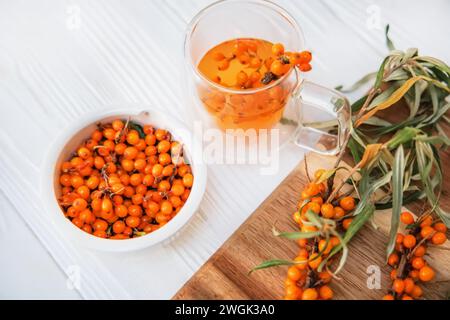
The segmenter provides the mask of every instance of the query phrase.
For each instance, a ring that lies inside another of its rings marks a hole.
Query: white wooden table
[[[0,266],[0,298],[57,298],[68,299],[91,298],[169,299],[247,217],[303,157],[303,150],[288,146],[283,153],[279,170],[276,176],[261,176],[257,166],[210,166],[207,191],[198,214],[173,242],[138,252],[120,255],[94,252],[66,241],[52,225],[47,213],[43,210],[39,192],[40,170],[48,146],[60,130],[86,112],[110,104],[131,103],[147,103],[184,119],[192,107],[184,100],[182,72],[183,64],[182,48],[185,26],[195,13],[212,1],[206,0],[175,0],[87,1],[28,0],[28,1],[0,1]],[[446,0],[414,1],[326,0],[320,1],[285,0],[276,2],[288,9],[298,20],[306,36],[307,46],[315,53],[314,70],[308,77],[331,88],[339,84],[348,85],[370,71],[375,70],[386,53],[383,31],[385,23],[391,24],[391,36],[398,48],[419,47],[422,53],[450,61],[449,33],[450,27],[450,2]]]

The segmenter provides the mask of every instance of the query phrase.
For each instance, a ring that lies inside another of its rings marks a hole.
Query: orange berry
[[[402,300],[413,300],[413,298],[408,295],[406,295],[406,294],[402,296]]]
[[[394,253],[391,253],[388,258],[388,264],[393,267],[397,266],[399,261],[399,257],[398,254]]]
[[[426,247],[424,245],[420,245],[416,247],[414,251],[414,256],[419,257],[421,257],[425,255],[426,251]]]
[[[218,62],[218,69],[221,71],[223,71],[229,68],[230,63],[229,60],[225,59]]]
[[[71,183],[72,187],[76,189],[84,185],[84,181],[82,177],[80,176],[75,176],[77,175],[73,176],[72,175],[70,182],[71,180]]]
[[[119,131],[123,129],[124,128],[124,124],[122,120],[118,119],[117,119],[112,122],[112,128],[117,131]]]
[[[302,300],[317,300],[319,295],[316,289],[314,288],[307,288],[307,289],[303,291],[302,298]]]
[[[216,61],[221,61],[225,59],[225,55],[223,53],[219,52],[215,52],[213,55],[213,59]]]
[[[445,233],[447,232],[447,228],[445,224],[441,222],[437,222],[439,223],[435,223],[433,227],[436,231],[440,232]]]
[[[321,212],[321,208],[320,204],[319,204],[315,202],[309,202],[307,206],[310,211],[311,209],[314,213],[319,214]]]
[[[355,207],[355,201],[353,197],[345,197],[341,199],[339,205],[340,203],[340,207],[341,207],[346,211],[350,211],[354,209]]]
[[[421,220],[420,227],[431,226],[433,222],[433,218],[429,215],[430,216],[427,216]]]
[[[116,131],[114,129],[110,128],[106,128],[105,130],[104,128],[103,134],[106,139],[112,141],[115,139],[116,135]]]
[[[344,219],[343,222],[343,227],[346,231],[348,229],[353,221],[353,219],[351,218],[346,218],[348,219]]]
[[[131,228],[135,228],[139,226],[140,222],[141,222],[139,217],[132,216],[128,216],[125,221],[126,225],[130,227]]]
[[[404,292],[408,294],[411,294],[414,288],[415,284],[413,280],[414,279],[409,278],[405,278],[407,279],[404,279],[404,286],[405,284]]]
[[[166,200],[165,200],[161,203],[161,207],[160,210],[162,214],[166,215],[170,215],[173,211],[173,207],[171,202]]]
[[[128,144],[135,146],[134,145],[138,144],[140,139],[139,134],[136,130],[130,130],[127,135],[126,137],[126,141],[128,142]]]
[[[305,190],[309,195],[309,197],[312,197],[316,195],[320,192],[319,185],[312,183],[310,183]]]
[[[283,45],[279,43],[277,43],[272,46],[272,53],[274,56],[278,56],[283,55],[285,50]]]
[[[305,64],[300,64],[298,67],[300,71],[304,72],[308,72],[308,71],[312,70],[312,66],[308,63],[303,63]]]
[[[318,274],[319,279],[324,283],[328,283],[330,282],[332,278],[331,274],[327,271],[323,271]]]
[[[93,224],[93,227],[95,231],[106,231],[108,227],[108,223],[104,220],[100,219],[96,219]]]
[[[317,269],[322,261],[322,257],[317,254],[319,253],[314,253],[310,255],[308,265],[313,269]]]
[[[400,233],[398,233],[396,237],[396,243],[398,244],[402,244],[404,239],[404,235]]]
[[[416,269],[420,269],[425,266],[425,262],[423,258],[421,257],[414,257],[411,262],[411,265]]]
[[[256,57],[254,57],[250,59],[249,65],[251,68],[255,68],[256,69],[260,67],[262,62],[260,58]]]
[[[391,280],[395,280],[397,277],[397,269],[393,269],[390,274],[390,276]]]
[[[393,281],[392,290],[395,292],[399,294],[403,293],[404,289],[405,289],[405,285],[403,280],[401,279],[396,279]]]
[[[422,227],[420,234],[422,238],[427,239],[431,237],[435,232],[434,228],[428,225]]]
[[[118,234],[123,232],[125,230],[126,226],[124,222],[119,220],[114,223],[112,228],[114,233]]]
[[[413,224],[414,223],[414,219],[413,215],[409,212],[403,212],[402,214],[401,212],[400,218],[401,222],[407,225]]]
[[[312,199],[311,197],[311,202],[313,202],[317,203],[321,206],[323,203],[323,199],[320,197],[313,197]]]
[[[338,237],[334,236],[330,238],[330,242],[333,247],[334,247],[340,244],[340,241]]]
[[[331,219],[334,217],[335,213],[333,205],[329,204],[330,203],[326,203],[322,205],[321,210],[322,215],[324,218]]]
[[[416,299],[421,297],[423,293],[423,291],[421,287],[417,285],[416,284],[413,288],[411,293],[410,293],[413,298],[417,298]]]
[[[281,61],[277,60],[275,60],[272,64],[270,68],[270,71],[277,76],[281,76],[284,75],[285,71],[284,65]]]
[[[91,138],[96,141],[98,142],[99,141],[103,138],[103,135],[101,131],[97,130],[96,130],[91,134]]]
[[[166,153],[170,151],[171,145],[169,141],[167,140],[161,140],[157,145],[157,151],[160,153]]]
[[[382,299],[383,300],[394,300],[394,296],[390,294],[385,295]]]
[[[286,297],[290,300],[298,300],[302,295],[302,291],[298,286],[294,285],[290,285],[285,288]]]
[[[295,267],[299,269],[300,270],[306,270],[308,266],[308,258],[303,256],[299,256],[294,259],[295,263],[296,261]]]
[[[246,72],[242,71],[240,71],[237,75],[237,85],[241,87],[245,86],[248,80],[248,76]]]
[[[424,282],[426,282],[431,280],[434,278],[435,274],[434,270],[432,268],[428,266],[423,266],[419,271],[419,279]]]
[[[70,187],[71,185],[71,176],[68,174],[64,174],[62,175],[61,175],[59,180],[60,184],[66,187]]]
[[[162,175],[163,167],[161,164],[155,164],[152,169],[152,175],[155,177],[160,177]]]
[[[306,246],[308,242],[308,240],[306,239],[299,239],[298,238],[297,243],[301,248],[307,247]]]
[[[326,255],[327,254],[332,250],[333,246],[331,243],[331,241],[328,241],[328,244],[327,241],[325,239],[321,239],[319,242],[318,247],[319,252]]]
[[[333,292],[331,288],[329,286],[325,285],[319,288],[319,295],[321,299],[326,300],[331,300],[333,297]]]
[[[77,152],[78,156],[84,160],[85,160],[91,156],[91,154],[90,150],[85,147],[80,147],[82,148],[79,148]]]
[[[416,238],[412,235],[405,235],[403,241],[403,245],[404,247],[409,249],[413,248],[416,244]]]
[[[73,201],[72,206],[75,210],[79,212],[85,209],[86,209],[88,204],[86,200],[81,198],[78,198]]]
[[[432,236],[431,241],[434,245],[441,245],[445,243],[447,239],[446,234],[442,232],[437,232]]]
[[[334,208],[335,213],[334,215],[334,219],[340,219],[345,216],[345,210],[338,206]]]
[[[294,266],[290,266],[288,270],[287,275],[288,278],[294,281],[299,281],[302,276],[302,275],[299,269]]]
[[[310,63],[312,59],[312,55],[311,52],[307,51],[303,51],[299,53],[299,62],[300,64],[305,63]]]
[[[183,182],[184,186],[188,188],[192,187],[193,183],[193,175],[189,173],[185,174],[183,178]]]

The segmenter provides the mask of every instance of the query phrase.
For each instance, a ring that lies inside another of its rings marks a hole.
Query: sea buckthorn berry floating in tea
[[[301,70],[309,71],[311,68],[310,63],[312,59],[312,54],[308,51],[300,52],[296,53],[286,52],[284,46],[279,43],[273,44],[268,41],[257,39],[236,39],[221,43],[207,52],[200,62],[198,66],[199,71],[209,79],[220,84],[225,87],[236,89],[251,89],[266,85],[289,72],[292,68],[297,67]],[[257,72],[264,77],[258,78],[254,77],[253,79],[250,77],[253,72]],[[244,78],[243,74],[248,77]]]
[[[155,128],[149,125],[142,126],[136,123],[116,119],[110,123],[100,124],[87,140],[75,150],[71,158],[61,165],[59,181],[61,188],[59,203],[66,217],[78,228],[97,237],[112,239],[127,239],[142,236],[157,230],[178,214],[189,196],[190,189],[193,185],[194,179],[190,165],[184,162],[182,144],[173,140],[170,133],[165,130]]]
[[[296,68],[305,72],[311,70],[310,64],[312,57],[310,52],[301,52],[297,53],[287,52],[282,44],[274,44],[266,40],[242,38],[223,42],[209,50],[202,58],[197,69],[208,79],[226,89],[241,90],[242,94],[234,94],[206,85],[199,85],[197,89],[201,100],[209,113],[216,117],[217,124],[223,129],[269,129],[279,122],[296,81],[287,77],[271,88],[250,93],[249,90],[268,87],[277,80],[290,73],[292,69]]]

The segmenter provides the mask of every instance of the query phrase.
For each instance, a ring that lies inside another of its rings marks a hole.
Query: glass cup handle
[[[351,110],[350,105],[347,99],[337,91],[326,88],[306,80],[299,80],[293,94],[294,101],[298,112],[298,125],[293,137],[294,143],[298,146],[321,154],[332,155],[339,153],[343,146],[345,137],[348,133],[351,127]],[[326,129],[335,130],[337,124],[337,132],[327,132]]]

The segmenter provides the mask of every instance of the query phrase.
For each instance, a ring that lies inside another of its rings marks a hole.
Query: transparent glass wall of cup
[[[284,9],[273,3],[261,0],[224,0],[212,4],[197,14],[188,26],[185,42],[185,60],[188,72],[188,78],[191,94],[195,97],[197,110],[208,127],[217,127],[223,130],[244,129],[260,129],[279,130],[281,143],[292,141],[299,146],[325,154],[334,154],[338,152],[343,142],[342,137],[349,128],[350,118],[350,108],[346,99],[335,91],[319,86],[300,78],[299,72],[295,69],[268,85],[257,89],[237,90],[224,87],[210,80],[200,73],[197,67],[203,56],[212,48],[225,41],[235,39],[260,39],[283,44],[287,51],[298,52],[305,49],[303,35],[295,19]],[[321,128],[311,127],[306,124],[329,120],[332,125],[338,122],[338,133],[330,134]]]

